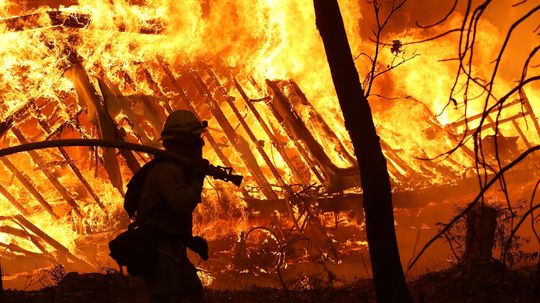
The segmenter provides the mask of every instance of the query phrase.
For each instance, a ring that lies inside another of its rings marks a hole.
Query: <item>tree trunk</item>
[[[495,238],[495,233],[497,222],[497,210],[492,207],[486,206],[481,206],[477,205],[468,212],[467,223],[466,246],[463,260],[469,268],[475,268],[479,266],[485,265],[490,263],[492,258],[492,254]]]
[[[366,230],[377,300],[379,303],[394,302],[413,302],[405,281],[400,259],[395,232],[390,180],[388,174],[386,160],[383,154],[373,121],[370,107],[360,83],[359,76],[354,64],[337,0],[314,0],[316,23],[323,41],[328,59],[335,88],[344,117],[346,127],[350,135],[359,165],[364,198],[363,206],[366,220]]]

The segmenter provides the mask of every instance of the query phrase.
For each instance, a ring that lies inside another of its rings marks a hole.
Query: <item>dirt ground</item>
[[[416,302],[443,302],[447,303],[458,302],[540,302],[540,268],[527,268],[519,270],[508,271],[496,267],[492,267],[475,272],[465,271],[459,268],[453,268],[445,271],[430,273],[408,283]],[[120,303],[147,303],[144,285],[141,280],[116,273],[112,274],[102,274],[94,273],[86,274],[68,273],[56,286],[30,292],[7,290],[4,294],[4,303]],[[337,303],[360,302],[376,302],[371,281],[367,280],[362,280],[348,286],[340,288],[307,289],[292,291],[270,288],[257,288],[242,290],[220,290],[206,289],[204,303],[234,303],[261,302],[283,303],[288,302],[301,303],[330,302]]]

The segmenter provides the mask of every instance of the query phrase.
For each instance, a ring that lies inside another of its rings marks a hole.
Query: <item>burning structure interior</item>
[[[228,6],[213,8],[207,1],[182,5],[164,1],[93,1],[26,1],[18,6],[3,0],[1,21],[0,72],[0,143],[2,147],[60,138],[98,138],[125,141],[160,147],[158,137],[166,115],[176,109],[190,109],[211,125],[205,135],[205,157],[216,164],[232,167],[246,178],[241,188],[210,180],[206,181],[203,200],[194,217],[195,231],[210,240],[211,260],[200,264],[206,283],[219,283],[219,275],[233,273],[267,274],[290,288],[300,280],[286,278],[329,271],[308,269],[339,265],[366,253],[366,242],[362,230],[362,196],[358,166],[327,75],[298,76],[309,67],[298,68],[295,64],[305,53],[288,62],[279,62],[278,55],[285,52],[279,21],[269,17],[278,10],[251,17],[264,20],[264,29],[253,27],[248,37],[231,37],[204,45],[195,31],[216,40],[221,33],[210,33],[208,27],[215,27],[221,16],[234,16],[227,24],[241,20],[244,26],[253,21],[236,16]],[[84,147],[70,147],[36,151],[0,158],[0,240],[2,268],[7,285],[31,284],[27,278],[61,264],[70,270],[96,271],[115,266],[108,257],[107,242],[127,226],[128,220],[122,209],[122,198],[127,180],[150,156],[136,152]],[[470,142],[442,160],[425,161],[451,149],[482,115],[478,112],[464,117],[433,114],[437,97],[426,90],[423,100],[413,93],[388,105],[373,105],[378,121],[391,120],[393,124],[377,123],[393,186],[393,199],[397,210],[414,213],[432,203],[467,197],[479,191],[474,171],[475,155]],[[500,127],[505,134],[484,138],[486,147],[497,141],[502,159],[511,159],[538,140],[540,128],[529,93],[522,89],[506,107],[506,116],[487,115],[486,129]],[[186,10],[196,3],[198,22],[172,21],[168,9]],[[320,47],[313,51],[310,43],[298,41],[313,56],[323,57]],[[236,40],[242,40],[241,46],[231,49],[220,46]],[[532,175],[516,174],[515,180],[529,181]],[[495,161],[495,153],[487,152],[488,161]],[[246,4],[244,10],[256,9]]]

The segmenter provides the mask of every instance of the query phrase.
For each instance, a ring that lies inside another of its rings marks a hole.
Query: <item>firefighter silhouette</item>
[[[187,257],[186,248],[189,247],[197,252],[204,259],[208,258],[207,252],[208,248],[206,241],[199,237],[192,237],[192,213],[200,201],[204,178],[204,174],[198,173],[191,167],[183,167],[176,163],[165,161],[151,161],[148,167],[145,171],[136,210],[134,225],[151,230],[157,247],[157,261],[149,274],[144,275],[143,278],[148,287],[151,303],[201,302],[202,294],[202,285],[197,275],[197,270]],[[192,112],[185,110],[178,110],[171,113],[166,120],[161,136],[164,148],[168,151],[173,152],[190,159],[194,166],[202,161],[202,149],[204,142],[201,135],[206,129],[207,125],[206,121],[200,121]]]

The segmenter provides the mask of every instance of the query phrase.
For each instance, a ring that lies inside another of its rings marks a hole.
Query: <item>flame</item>
[[[156,103],[176,106],[177,94],[167,90],[167,80],[156,61],[163,60],[173,66],[209,66],[220,71],[218,78],[234,73],[251,99],[263,98],[269,93],[263,84],[265,80],[293,79],[314,107],[298,106],[299,114],[337,168],[351,167],[352,163],[338,151],[338,143],[342,142],[348,153],[354,154],[335,93],[323,46],[316,27],[312,1],[257,0],[253,1],[194,1],[146,0],[143,5],[133,5],[130,1],[80,0],[78,5],[60,8],[61,15],[72,18],[84,26],[77,29],[55,25],[50,17],[51,7],[44,6],[23,12],[16,1],[0,0],[0,17],[9,18],[19,15],[35,15],[31,29],[14,31],[0,21],[0,98],[0,119],[4,121],[23,108],[31,99],[43,113],[30,113],[17,125],[31,140],[43,140],[49,133],[36,125],[39,120],[45,120],[53,131],[68,121],[68,127],[74,128],[73,116],[86,108],[77,97],[75,86],[65,74],[74,61],[79,61],[94,83],[101,78],[125,96],[154,95]],[[386,99],[369,96],[379,134],[391,150],[384,150],[395,169],[392,174],[395,184],[404,188],[450,183],[460,178],[467,167],[472,167],[472,159],[461,149],[436,167],[418,159],[434,157],[452,148],[458,140],[453,134],[452,123],[466,115],[471,117],[481,112],[484,105],[481,100],[470,100],[465,112],[461,98],[457,107],[447,105],[457,66],[455,61],[439,61],[456,55],[457,36],[420,44],[406,44],[425,38],[428,32],[406,28],[399,32],[382,37],[389,42],[397,36],[404,44],[405,56],[419,55],[379,78],[374,84],[373,93],[391,98]],[[116,221],[121,211],[122,196],[107,180],[107,174],[89,156],[88,149],[72,148],[68,152],[108,211],[103,211],[81,186],[73,171],[64,163],[51,171],[76,199],[84,216],[80,218],[71,212],[28,154],[10,157],[20,170],[32,176],[31,183],[51,205],[59,220],[46,211],[33,211],[26,217],[72,252],[77,250],[76,240],[92,233],[126,228]],[[269,219],[253,218],[244,211],[246,204],[239,191],[226,190],[208,179],[205,183],[204,202],[195,213],[196,231],[212,240],[248,230],[257,224],[269,224]],[[360,34],[366,12],[355,1],[339,1],[353,54],[374,52],[374,44]],[[502,37],[498,27],[486,20],[479,28],[477,39],[480,44],[473,69],[478,76],[487,78]],[[134,102],[134,115],[118,109],[114,118],[135,141],[137,132],[147,134],[149,144],[156,141],[159,131],[144,116],[144,108],[140,100]],[[28,209],[35,210],[41,207],[9,170],[4,168],[0,181]],[[277,170],[287,184],[295,184],[294,175],[271,144],[264,144],[263,151],[272,156]],[[95,117],[89,110],[80,116],[79,129],[68,130],[61,136],[92,136],[96,134],[91,121]],[[255,107],[278,138],[288,138],[265,104],[255,103]],[[247,176],[248,189],[255,183],[242,163],[242,158],[226,145],[223,150],[239,172]],[[315,110],[320,114],[339,140],[328,139],[312,119]],[[23,248],[39,252],[30,241],[0,233],[0,243],[20,243]],[[350,251],[364,249],[367,242],[354,238],[346,240],[341,249]],[[380,52],[380,67],[391,65],[397,58],[387,47]],[[5,217],[19,212],[5,197],[0,196],[0,206]],[[494,88],[494,94],[501,97],[513,82],[503,78]],[[423,184],[400,184],[398,175],[424,177]],[[64,161],[58,150],[39,153],[47,162]],[[370,65],[363,56],[354,61],[361,75],[366,75]],[[10,131],[2,137],[2,147],[21,143]],[[318,183],[317,178],[309,170],[309,164],[301,168],[307,183]],[[261,169],[271,185],[280,183],[268,167],[263,164]],[[211,133],[224,138],[217,119],[210,116]],[[212,163],[224,163],[207,145],[204,154]],[[293,142],[285,142],[284,146],[296,160],[301,158]],[[257,139],[267,142],[273,140],[261,129],[253,128]],[[361,222],[340,217],[339,226],[360,226]],[[539,99],[540,91],[531,86],[526,88],[532,102]],[[323,226],[332,226],[333,219],[324,214],[316,214]],[[232,108],[227,105],[222,110],[231,121],[237,121]],[[157,83],[160,96],[144,77],[146,71]],[[121,165],[124,185],[132,174],[125,165]],[[284,215],[274,214],[285,227],[293,225]],[[483,93],[478,87],[472,87],[467,98]],[[459,25],[459,15],[444,26],[455,27]],[[137,131],[127,121],[135,118],[141,125]],[[516,135],[510,125],[502,125],[503,132]],[[266,163],[261,154],[255,153],[256,163]],[[246,138],[248,131],[238,126],[237,133]],[[249,126],[257,123],[253,116],[245,118]],[[237,101],[243,98],[236,92],[228,91]],[[251,193],[257,198],[265,198],[262,192]],[[520,122],[527,134],[534,133]],[[249,142],[249,148],[256,150],[255,143]],[[517,109],[506,113],[506,117],[516,113]],[[174,77],[183,73],[173,69]],[[295,215],[300,217],[300,211],[295,207]],[[402,161],[397,161],[392,154],[398,155]],[[442,166],[447,174],[440,174]],[[458,79],[458,87],[464,80]],[[142,156],[141,163],[148,159]]]

